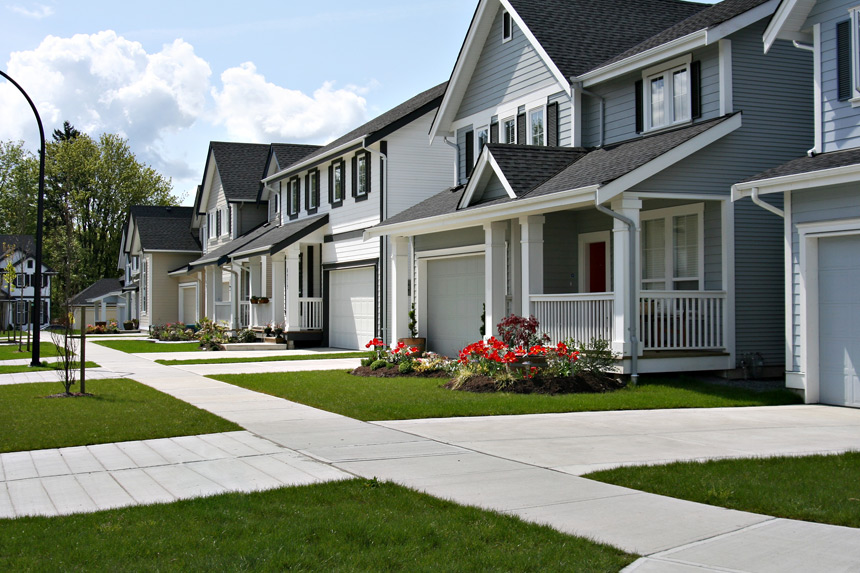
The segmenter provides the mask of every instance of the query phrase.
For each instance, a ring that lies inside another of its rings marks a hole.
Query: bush
[[[365,367],[369,367],[376,359],[372,357],[368,357],[361,360],[361,366]]]
[[[389,367],[391,364],[384,360],[374,360],[370,365],[371,370],[376,370]]]
[[[200,320],[200,327],[196,333],[196,337],[200,343],[200,347],[206,350],[222,350],[225,343],[229,342],[229,338],[227,334],[227,328],[206,317]]]
[[[592,338],[587,345],[582,343],[578,344],[579,362],[579,368],[582,371],[600,375],[606,375],[611,371],[615,364],[616,357],[610,348],[610,342],[604,339]]]
[[[257,337],[256,332],[250,329],[243,329],[237,334],[236,338],[238,342],[243,343],[253,343],[257,341]]]
[[[549,342],[549,336],[545,334],[539,335],[537,333],[539,323],[533,315],[526,318],[511,314],[496,325],[501,339],[505,345],[511,348],[521,347],[527,348]]]
[[[366,348],[372,349],[376,356],[376,360],[383,361],[392,365],[397,365],[406,360],[411,360],[410,356],[418,352],[418,347],[407,347],[405,343],[401,341],[393,348],[389,348],[382,339],[374,338],[366,344]]]
[[[400,363],[398,367],[398,371],[402,374],[408,374],[412,372],[414,368],[412,360],[407,360]]]
[[[189,341],[194,339],[194,334],[193,330],[180,323],[169,323],[164,325],[154,325],[150,327],[150,331],[149,338],[161,341]]]

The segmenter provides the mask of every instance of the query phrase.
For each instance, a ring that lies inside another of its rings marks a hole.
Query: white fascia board
[[[664,170],[739,128],[742,126],[742,117],[739,113],[685,142],[668,152],[661,155],[653,160],[601,187],[597,194],[598,203],[602,204],[627,190]]]
[[[185,267],[168,272],[167,275],[174,277],[185,276],[192,273],[197,271],[193,270],[189,270],[187,264]]]
[[[488,182],[488,178],[490,174],[486,173],[489,168],[498,177],[510,199],[516,199],[516,195],[509,183],[504,176],[497,162],[490,152],[488,148],[485,147],[478,160],[465,190],[463,196],[458,204],[458,209],[463,209],[469,206],[475,196],[477,190]]]
[[[783,31],[788,18],[795,8],[799,0],[782,0],[763,34],[764,52],[767,53]]]
[[[482,225],[488,222],[510,219],[585,206],[594,204],[596,194],[599,186],[594,185],[533,198],[527,198],[477,209],[452,213],[368,229],[364,234],[364,241],[384,236],[410,236]]]
[[[308,166],[322,162],[325,162],[326,158],[341,154],[346,150],[357,145],[363,146],[366,134],[349,141],[333,149],[322,155],[316,156],[307,160],[292,164],[285,169],[279,171],[261,180],[264,186],[267,184],[292,175],[303,170]]]
[[[143,252],[148,253],[184,253],[199,254],[202,252],[199,250],[154,250],[148,249]]]
[[[712,27],[707,30],[707,44],[709,45],[755,23],[764,18],[772,15],[777,9],[781,0],[769,0],[769,1],[759,5],[720,24]]]
[[[582,82],[583,87],[589,87],[628,73],[638,72],[643,68],[655,65],[667,59],[679,56],[698,48],[705,46],[707,41],[707,30],[701,30],[690,34],[600,68],[591,71],[574,78],[578,82]]]
[[[778,177],[736,184],[732,188],[732,200],[736,201],[751,195],[753,189],[759,189],[759,194],[768,194],[817,188],[843,184],[860,182],[860,164]]]

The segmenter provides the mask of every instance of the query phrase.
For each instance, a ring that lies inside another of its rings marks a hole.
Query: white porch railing
[[[553,342],[563,341],[570,337],[579,342],[589,342],[593,337],[612,341],[613,309],[613,293],[587,293],[585,294],[530,295],[533,313],[540,325],[539,330],[548,334]]]
[[[642,291],[640,295],[640,315],[639,326],[640,338],[644,350],[716,350],[725,348],[724,318],[726,293],[722,291]]]
[[[300,298],[299,302],[301,321],[301,326],[302,330],[322,330],[323,326],[323,298]]]
[[[238,328],[248,328],[251,323],[251,305],[249,301],[239,301],[239,321]]]
[[[215,314],[214,318],[215,322],[226,323],[229,325],[232,321],[232,316],[231,301],[226,301],[222,302],[214,302]]]

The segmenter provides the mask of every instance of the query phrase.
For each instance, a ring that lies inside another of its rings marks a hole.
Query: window
[[[29,324],[29,311],[30,301],[18,301],[16,305],[16,325],[24,325]]]
[[[703,203],[675,208],[641,212],[642,290],[701,290],[703,282]]]
[[[343,201],[344,187],[344,165],[342,161],[338,161],[330,166],[330,178],[329,185],[330,195],[329,200],[333,207],[337,207],[341,205]]]
[[[851,100],[852,104],[857,105],[860,101],[860,7],[856,7],[849,10],[850,20],[846,20],[836,24],[836,35],[838,99],[842,101]]]
[[[273,204],[273,214],[278,214],[280,211],[280,192],[276,193],[274,193],[271,200],[272,200]]]
[[[362,197],[366,196],[369,190],[370,175],[369,171],[370,169],[369,154],[365,153],[360,153],[356,158],[357,166],[355,188],[355,197]]]
[[[671,62],[668,67],[655,72],[653,68],[644,72],[643,77],[646,130],[656,129],[674,125],[691,120],[692,116],[692,103],[691,74],[689,57]]]
[[[35,267],[35,261],[32,259],[28,259],[26,264],[26,268],[30,270],[33,270]]]
[[[489,128],[486,126],[479,128],[476,132],[476,156],[480,154],[482,150],[485,145],[489,140]]]
[[[534,145],[544,145],[545,127],[544,112],[543,108],[533,109],[529,114],[529,144]]]
[[[512,40],[513,26],[511,15],[507,12],[503,12],[503,43]]]
[[[24,288],[25,284],[25,276],[22,272],[18,272],[15,277],[15,287],[18,288]]]
[[[306,207],[309,213],[315,213],[319,205],[319,174],[318,170],[314,170],[308,173],[306,181]]]
[[[219,208],[215,213],[215,236],[220,237],[222,233],[222,214]]]
[[[296,217],[300,210],[300,177],[294,177],[288,181],[288,214],[292,217]]]
[[[213,210],[207,214],[207,225],[209,232],[209,238],[213,238],[217,237],[215,223],[215,211]]]
[[[225,224],[224,233],[226,235],[232,235],[232,210],[229,204],[224,210],[225,214],[224,216],[225,220]]]
[[[510,117],[503,120],[502,124],[503,128],[503,142],[510,144],[516,144],[516,120],[514,117]]]

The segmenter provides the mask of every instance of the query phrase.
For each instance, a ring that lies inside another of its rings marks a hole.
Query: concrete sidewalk
[[[344,473],[391,480],[454,501],[512,514],[574,534],[590,537],[647,556],[630,568],[637,571],[853,571],[860,562],[860,530],[774,518],[682,501],[591,481],[576,475],[596,467],[672,459],[781,454],[795,441],[802,440],[802,452],[825,451],[859,446],[860,411],[821,407],[762,408],[595,413],[374,423],[365,423],[226,384],[92,344],[86,355],[109,369],[125,371],[129,377],[233,421],[256,436]]]

